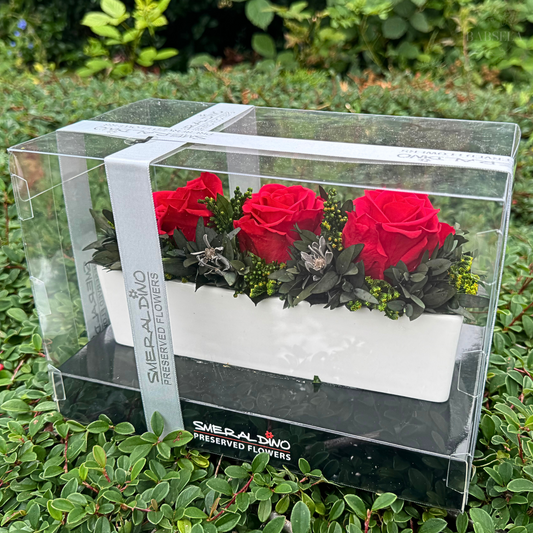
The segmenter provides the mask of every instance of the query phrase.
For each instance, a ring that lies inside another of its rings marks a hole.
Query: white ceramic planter
[[[205,286],[195,292],[193,283],[166,282],[174,352],[179,355],[299,378],[312,379],[317,376],[324,382],[435,402],[445,402],[449,397],[462,321],[461,316],[424,314],[412,323],[405,317],[394,321],[377,312],[364,309],[353,313],[343,308],[331,310],[303,302],[293,309],[284,309],[278,298],[266,299],[256,306],[244,295],[234,298],[231,290]],[[116,342],[133,347],[133,341],[122,272],[97,268]]]

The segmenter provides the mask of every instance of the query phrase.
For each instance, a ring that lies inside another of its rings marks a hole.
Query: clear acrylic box
[[[216,174],[226,198],[239,186],[242,192],[252,187],[253,195],[234,209],[240,213],[233,260],[254,254],[279,261],[260,278],[274,296],[255,303],[244,293],[234,297],[236,283],[249,288],[235,263],[215,262],[207,270],[193,261],[204,258],[214,234],[188,253],[197,279],[210,281],[195,292],[194,283],[182,283],[182,269],[169,276],[169,264],[182,257],[164,252],[167,295],[181,408],[185,428],[194,433],[194,447],[249,461],[259,451],[270,452],[272,464],[296,469],[301,456],[333,481],[371,491],[388,491],[408,500],[461,511],[466,504],[493,328],[510,210],[514,162],[520,131],[514,124],[243,107],[237,114],[219,115],[219,124],[201,122],[179,131],[179,124],[214,111],[216,104],[145,99],[102,115],[90,122],[82,134],[76,125],[10,148],[11,172],[33,290],[59,408],[66,416],[86,423],[105,413],[115,422],[130,420],[140,432],[146,428],[127,300],[139,296],[125,290],[121,271],[89,263],[95,251],[86,249],[99,235],[89,209],[99,212],[112,209],[104,159],[125,149],[143,151],[151,142],[170,147],[148,167],[152,191],[175,191],[205,173]],[[188,241],[195,241],[198,216],[185,220],[164,204],[165,214],[156,213],[161,227],[175,219],[187,224]],[[324,227],[324,204],[345,221],[339,237]],[[449,269],[465,265],[448,260],[459,235],[464,233],[463,258],[472,265],[460,272]],[[122,238],[119,227],[119,244],[143,259],[144,241]],[[436,305],[448,285],[458,288],[445,309]],[[294,228],[294,222],[317,236],[315,249]],[[326,292],[314,292],[330,271],[337,284]],[[402,303],[389,307],[385,292],[394,285]],[[294,305],[306,284],[315,284],[306,301]],[[339,257],[349,247],[353,252],[347,267]],[[365,246],[357,257],[353,243],[363,239]],[[423,294],[425,310],[419,311],[416,294]],[[126,201],[113,193],[113,207]],[[169,395],[168,407],[177,409],[177,402]],[[223,243],[216,253],[229,254]],[[282,286],[286,305],[278,299]],[[166,192],[155,203],[163,206]]]

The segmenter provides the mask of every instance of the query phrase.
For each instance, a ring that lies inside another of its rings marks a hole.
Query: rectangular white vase
[[[364,309],[352,313],[343,307],[332,310],[302,302],[296,308],[283,309],[283,302],[276,298],[269,298],[256,305],[244,295],[235,298],[231,290],[205,286],[196,291],[193,283],[166,282],[174,353],[183,356],[310,380],[317,376],[323,382],[434,402],[445,402],[449,397],[462,321],[461,316],[424,314],[412,322],[406,317],[391,321],[383,313]],[[134,346],[122,271],[110,271],[98,266],[98,273],[116,342],[128,346]]]

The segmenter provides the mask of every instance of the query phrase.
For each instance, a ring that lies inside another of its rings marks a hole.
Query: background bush
[[[177,48],[181,54],[163,64],[166,69],[185,70],[191,59],[198,55],[224,58],[225,64],[254,60],[261,56],[291,68],[293,64],[287,56],[277,57],[286,47],[299,66],[330,69],[336,72],[359,74],[368,67],[377,72],[406,68],[424,72],[454,65],[466,72],[502,71],[501,78],[527,81],[533,70],[533,0],[366,0],[313,0],[292,2],[283,0],[172,0],[167,12],[170,25],[156,36],[156,48],[167,47]],[[80,23],[85,13],[99,8],[97,0],[7,0],[0,7],[0,38],[8,47],[7,51],[26,64],[50,62],[71,68],[79,66],[83,59],[83,47],[90,33]],[[28,22],[28,28],[22,32],[16,25],[22,19]],[[134,0],[126,0],[126,4],[131,11]]]
[[[52,62],[59,66],[72,68],[80,65],[84,58],[83,47],[91,33],[89,29],[80,24],[86,12],[99,10],[99,0],[9,0],[0,5],[0,39],[7,43],[12,42],[17,43],[15,54],[20,53],[23,60],[30,65],[34,62]],[[251,57],[251,37],[256,30],[245,14],[245,3],[236,3],[228,7],[219,7],[217,0],[172,0],[166,13],[170,23],[167,29],[158,34],[156,41],[158,47],[166,46],[177,48],[180,52],[179,56],[167,63],[168,67],[180,70],[185,70],[191,57],[197,54],[206,53],[216,57],[223,57],[227,48]],[[28,48],[25,43],[14,35],[19,19],[28,21],[33,49]],[[272,32],[282,45],[282,23],[272,24]],[[130,11],[134,8],[134,0],[124,0]],[[234,57],[233,52],[228,52],[230,57]]]

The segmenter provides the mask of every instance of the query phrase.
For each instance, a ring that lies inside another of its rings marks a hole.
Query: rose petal
[[[440,223],[438,234],[439,244],[441,247],[449,234],[454,234],[456,233],[454,228],[450,225],[446,223]]]
[[[412,270],[417,267],[425,251],[433,252],[436,245],[442,242],[451,231],[451,226],[441,224],[438,219],[439,210],[434,208],[427,195],[394,191],[365,191],[364,196],[354,201],[355,211],[348,215],[348,220],[343,232],[343,240],[345,246],[359,243],[366,244],[360,257],[364,262],[366,270],[381,277],[383,270],[402,261]]]
[[[248,250],[269,262],[274,261],[285,261],[289,259],[288,249],[298,236],[294,228],[295,224],[304,229],[319,233],[323,215],[323,205],[324,201],[311,190],[299,185],[289,187],[278,184],[267,184],[243,204],[243,217],[234,222],[234,226],[242,228],[238,238],[242,251]]]
[[[234,228],[241,228],[238,239],[240,248],[242,252],[249,251],[265,260],[268,263],[275,261],[284,262],[290,258],[288,250],[291,243],[288,240],[286,234],[272,231],[259,224],[250,217],[244,217],[234,222]]]
[[[190,181],[184,186],[172,191],[157,191],[153,193],[153,198],[156,216],[158,223],[158,230],[161,234],[165,233],[172,234],[175,229],[181,229],[188,240],[194,240],[197,223],[201,216],[206,224],[212,213],[203,204],[197,202],[207,197],[216,198],[216,194],[223,194],[222,182],[216,175],[209,173],[203,173],[197,178]]]

